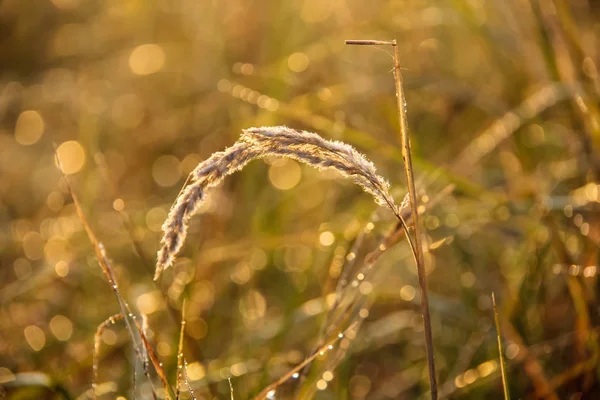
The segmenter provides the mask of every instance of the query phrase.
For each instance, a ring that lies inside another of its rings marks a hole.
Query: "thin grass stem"
[[[62,174],[69,192],[73,200],[76,212],[80,219],[83,225],[88,237],[94,248],[96,257],[100,267],[116,297],[122,314],[137,357],[144,366],[144,354],[147,353],[151,360],[154,368],[162,383],[165,391],[165,395],[167,399],[172,399],[173,391],[166,378],[166,374],[142,328],[136,319],[120,292],[111,263],[106,253],[104,246],[98,239],[91,227],[84,213],[80,202],[72,188],[62,167],[61,161],[55,146],[55,156],[59,170]],[[148,368],[144,368],[144,373],[152,388],[152,393],[155,398],[156,394]]]
[[[492,291],[492,300],[494,316],[495,323],[496,327],[498,348],[499,354],[501,373],[504,395],[504,400],[510,400],[510,394],[509,390],[507,377],[506,372],[506,367],[503,348],[501,333],[499,316],[496,304],[495,297],[494,293]]]
[[[332,346],[341,339],[345,337],[347,332],[355,328],[358,324],[358,322],[355,322],[347,328],[344,332],[339,334],[319,348],[318,350],[308,357],[301,363],[289,371],[279,379],[275,382],[269,385],[258,394],[253,400],[261,400],[267,397],[271,393],[275,392],[276,388],[291,378],[294,374],[299,372],[307,365],[310,363],[321,353],[329,350],[331,345]]]
[[[184,297],[182,305],[181,318],[179,341],[177,353],[176,381],[176,400],[179,400],[180,394],[180,385],[183,371],[183,350],[184,338],[186,322],[186,298]]]
[[[92,379],[92,396],[93,400],[96,400],[97,396],[96,390],[98,383],[98,369],[100,357],[100,347],[102,340],[102,335],[107,327],[124,318],[123,314],[119,313],[110,317],[100,324],[97,329],[94,339],[93,365],[92,368],[93,372]]]
[[[409,200],[414,231],[414,244],[411,244],[417,267],[421,299],[421,310],[423,318],[431,395],[432,399],[437,399],[437,382],[435,368],[431,322],[427,289],[427,282],[424,259],[418,215],[418,205],[413,171],[410,138],[408,132],[408,124],[406,112],[406,102],[402,85],[398,48],[396,41],[360,40],[349,40],[345,44],[362,45],[389,45],[393,46],[394,70],[394,76],[396,91],[397,104],[400,127],[403,160],[407,181]],[[402,223],[406,236],[411,238],[403,219],[398,215]]]

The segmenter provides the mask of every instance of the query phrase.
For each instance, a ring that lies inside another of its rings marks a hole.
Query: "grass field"
[[[432,335],[437,397],[456,399],[600,399],[599,295],[598,268],[600,237],[600,3],[592,0],[403,0],[382,1],[104,0],[4,0],[0,2],[0,399],[321,399],[428,399],[433,397],[425,337]],[[412,206],[403,156],[403,141],[394,76],[394,49],[398,54],[404,89],[417,207]],[[431,330],[425,329],[417,259],[425,271]],[[346,46],[345,40],[397,40],[397,46]]]

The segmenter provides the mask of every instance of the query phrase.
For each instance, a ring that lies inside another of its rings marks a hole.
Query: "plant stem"
[[[492,291],[492,299],[494,315],[495,322],[497,334],[497,338],[500,364],[502,381],[504,392],[504,400],[510,400],[510,398],[505,367],[505,363],[502,343],[500,323],[499,316],[496,305],[495,296]]]
[[[394,53],[394,73],[399,121],[402,140],[402,151],[409,193],[410,205],[412,213],[412,220],[414,228],[414,240],[417,253],[417,266],[421,298],[421,310],[423,317],[425,330],[426,346],[431,392],[432,399],[437,399],[437,387],[433,348],[431,322],[427,289],[427,283],[426,272],[424,266],[424,257],[421,243],[421,239],[418,210],[412,163],[410,139],[408,133],[408,125],[406,113],[406,102],[402,86],[402,77],[400,69],[398,48],[395,39],[392,45]]]
[[[186,298],[184,296],[181,308],[181,319],[179,341],[177,355],[176,381],[176,400],[180,400],[180,388],[183,369],[184,368],[183,361],[183,350],[184,340],[186,321]]]
[[[412,219],[414,230],[414,248],[418,274],[421,299],[421,310],[423,318],[430,385],[431,395],[432,399],[437,399],[438,396],[434,358],[430,311],[427,290],[427,283],[422,245],[418,213],[418,206],[412,164],[410,139],[408,133],[408,125],[406,113],[406,103],[402,85],[402,76],[400,71],[399,54],[396,40],[389,41],[369,40],[346,40],[344,43],[354,45],[392,45],[394,54],[394,73],[396,92],[402,147],[402,151],[407,181]]]

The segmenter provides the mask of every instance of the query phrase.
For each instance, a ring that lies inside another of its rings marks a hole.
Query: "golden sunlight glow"
[[[137,47],[133,50],[129,58],[129,65],[131,70],[134,74],[143,76],[152,74],[158,72],[163,68],[165,61],[165,53],[161,46],[154,44],[145,44]]]

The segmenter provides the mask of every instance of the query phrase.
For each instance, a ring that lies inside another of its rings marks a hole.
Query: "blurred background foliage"
[[[399,204],[406,190],[400,149],[390,49],[344,46],[344,39],[398,39],[421,203],[428,207],[423,220],[439,388],[443,398],[503,398],[490,293],[498,298],[510,391],[514,398],[596,399],[600,394],[598,360],[598,282],[600,131],[598,64],[600,3],[590,0],[399,1],[319,0],[266,1],[128,0],[2,0],[0,10],[0,398],[91,398],[93,337],[99,324],[120,310],[95,257],[54,160],[54,144],[91,225],[113,261],[123,295],[137,314],[147,314],[149,335],[169,376],[174,377],[182,300],[187,298],[186,354],[189,381],[199,399],[229,398],[229,376],[237,399],[250,398],[308,356],[330,335],[344,334],[331,351],[321,353],[311,367],[270,393],[271,398],[363,399],[411,399],[429,396],[416,270],[405,242],[388,250],[368,272],[362,266],[363,258],[394,225],[394,217],[337,174],[319,172],[289,160],[271,159],[253,163],[214,190],[193,223],[183,255],[158,283],[151,281],[161,225],[188,174],[197,163],[234,142],[244,127],[284,124],[352,144],[371,159],[390,181]],[[148,398],[152,389],[139,370],[124,326],[117,323],[103,332],[98,391],[105,398]],[[327,308],[335,304],[336,283],[347,274],[349,281],[340,293],[349,301],[342,320],[326,318]]]

